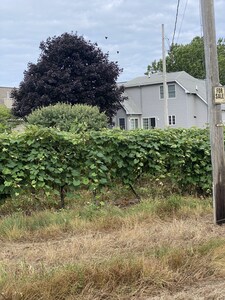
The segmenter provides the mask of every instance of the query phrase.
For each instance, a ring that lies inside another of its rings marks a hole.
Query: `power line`
[[[183,14],[180,27],[179,29],[178,38],[177,36],[177,41],[178,41],[180,34],[183,23],[184,17],[185,15],[188,2],[188,0],[186,0],[186,1]]]
[[[200,21],[200,37],[202,38],[203,46],[202,57],[203,73],[206,77],[206,71],[205,56],[204,42],[203,33],[203,17],[201,13],[202,8],[201,5],[201,1],[199,1],[199,5]]]
[[[175,20],[174,31],[172,40],[172,44],[171,45],[175,44],[174,43],[174,40],[175,36],[177,23],[179,10],[180,0],[178,0],[177,5],[176,16]]]
[[[201,3],[199,0],[199,5],[200,19],[200,35],[203,39],[203,20],[201,12]]]

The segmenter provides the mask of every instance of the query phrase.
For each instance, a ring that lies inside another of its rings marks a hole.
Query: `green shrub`
[[[19,124],[21,126],[23,123],[23,119],[20,119],[12,115],[11,109],[7,108],[5,105],[1,104],[0,105],[0,133],[9,132],[13,129],[19,130],[18,127]]]
[[[1,104],[0,105],[0,132],[4,132],[9,130],[10,128],[9,120],[10,120],[12,116],[9,107],[8,109],[5,105]]]
[[[107,127],[107,118],[104,113],[100,113],[98,108],[92,106],[79,104],[73,105],[62,103],[58,103],[58,104],[45,107],[34,110],[27,118],[28,125],[29,124],[45,127],[49,127],[56,128],[62,131],[72,132],[76,133],[91,130],[99,130]]]
[[[65,195],[83,188],[94,191],[94,195],[103,188],[112,186],[119,182],[133,189],[133,185],[145,174],[155,178],[155,184],[162,189],[164,184],[171,184],[171,192],[174,185],[183,193],[197,193],[201,195],[207,195],[211,193],[212,172],[210,152],[209,134],[208,130],[198,129],[140,130],[134,131],[110,130],[92,131],[80,134],[75,134],[42,127],[30,126],[24,133],[0,134],[0,195],[14,195],[30,190],[34,192],[41,191],[48,193],[54,191],[59,195],[63,208]]]

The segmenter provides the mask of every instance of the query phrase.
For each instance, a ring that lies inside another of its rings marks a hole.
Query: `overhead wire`
[[[205,59],[205,52],[204,48],[203,35],[203,23],[202,16],[200,12],[201,12],[201,1],[199,1],[199,7],[200,23],[200,36],[202,40],[203,44],[202,60],[203,66],[203,70],[204,74],[206,74],[206,70]]]
[[[174,39],[175,37],[177,24],[179,11],[180,0],[178,0],[177,5],[176,13],[175,22],[173,36],[171,46],[174,44]]]
[[[174,29],[173,35],[172,42],[170,46],[170,50],[174,44],[175,37],[177,28],[177,24],[178,20],[180,5],[180,0],[178,0],[177,4],[176,15]],[[186,0],[182,17],[180,25],[178,34],[176,40],[177,43],[178,41],[178,40],[180,36],[181,31],[183,23],[187,8],[188,4],[188,0]],[[200,36],[203,40],[203,27],[201,13],[200,16]],[[205,65],[204,54],[204,50],[202,54],[203,55],[202,59],[203,65],[203,70],[205,73]],[[199,1],[199,11],[201,11],[201,4]]]
[[[203,25],[202,16],[200,12],[201,12],[201,0],[199,3],[199,8],[200,22],[200,32],[202,38],[203,36]]]
[[[186,0],[185,7],[184,8],[184,12],[183,13],[181,22],[178,34],[176,42],[177,41],[178,42],[180,35],[183,23],[183,22],[185,15],[187,7],[188,1],[189,0]]]

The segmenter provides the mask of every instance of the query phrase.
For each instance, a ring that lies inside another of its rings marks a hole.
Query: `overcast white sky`
[[[18,86],[23,79],[23,73],[27,68],[28,62],[36,63],[40,54],[39,45],[41,41],[45,41],[49,37],[58,36],[65,32],[76,32],[92,42],[97,42],[104,53],[109,52],[109,59],[117,62],[123,71],[118,80],[125,81],[144,74],[149,63],[156,59],[161,58],[161,25],[165,25],[166,45],[167,51],[172,41],[174,31],[178,0],[0,0],[0,86]],[[202,36],[202,30],[200,14],[200,0],[180,0],[176,29],[175,42],[184,44],[188,43],[196,36]],[[218,37],[225,37],[225,0],[215,0],[216,30]]]

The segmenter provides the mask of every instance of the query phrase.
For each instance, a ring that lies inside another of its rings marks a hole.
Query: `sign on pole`
[[[224,88],[220,86],[219,77],[218,63],[216,39],[214,8],[214,0],[201,0],[201,6],[203,26],[204,42],[206,73],[206,85],[207,89],[206,92],[207,96],[209,117],[210,137],[211,152],[212,172],[213,181],[212,184],[213,197],[214,217],[214,224],[220,224],[225,223],[225,170],[224,147],[224,137],[223,130],[224,132],[222,117],[221,104],[224,103]]]
[[[225,104],[225,91],[224,87],[220,87],[222,86],[218,87],[215,87],[214,90],[214,103],[217,104]]]

